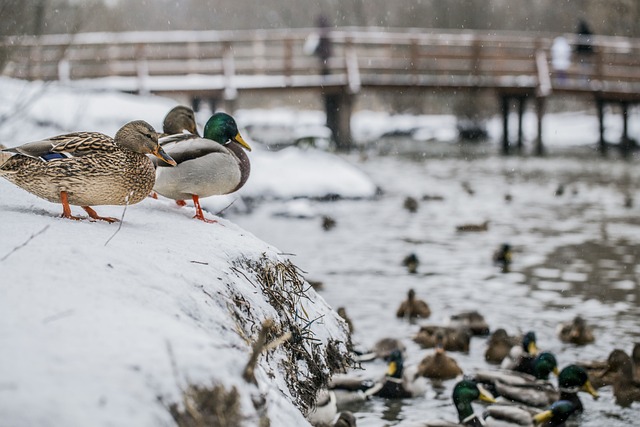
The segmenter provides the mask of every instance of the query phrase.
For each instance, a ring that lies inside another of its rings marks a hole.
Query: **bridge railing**
[[[362,87],[405,87],[409,86],[440,87],[540,88],[548,77],[549,90],[603,90],[640,93],[640,40],[617,37],[593,36],[593,54],[581,57],[583,63],[577,63],[575,55],[560,87],[550,62],[554,34],[463,32],[408,29],[404,30],[344,28],[331,31],[332,54],[327,63],[329,76],[322,75],[318,58],[304,53],[305,42],[314,29],[265,30],[220,32],[216,31],[136,32],[120,33],[81,33],[73,35],[47,35],[40,37],[7,37],[0,40],[0,48],[7,57],[1,74],[27,79],[94,82],[97,86],[109,79],[111,85],[122,90],[163,92],[197,90],[225,91],[226,96],[233,97],[238,90],[280,88],[308,88],[344,86],[355,92]],[[578,42],[574,34],[566,36],[573,49]]]

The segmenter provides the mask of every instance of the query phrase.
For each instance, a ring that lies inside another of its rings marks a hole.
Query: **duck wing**
[[[17,147],[4,150],[10,152],[45,161],[49,161],[62,158],[77,157],[90,154],[101,153],[108,153],[113,152],[119,149],[116,145],[111,137],[97,132],[77,132],[75,133],[61,135],[38,141],[30,142]]]
[[[166,153],[176,161],[177,165],[187,161],[200,159],[211,154],[222,155],[230,155],[230,151],[222,145],[214,141],[203,138],[194,138],[187,141],[176,142],[174,145],[166,145],[164,146]],[[159,167],[171,166],[160,161]]]

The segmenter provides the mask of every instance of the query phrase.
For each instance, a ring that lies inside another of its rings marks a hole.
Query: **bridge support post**
[[[509,97],[505,95],[501,95],[501,105],[502,119],[503,129],[502,152],[503,155],[509,155],[509,125],[508,121],[509,113]]]
[[[621,140],[620,145],[621,154],[624,159],[628,158],[631,152],[632,143],[628,135],[628,103],[624,101],[620,103],[621,111],[623,123]]]
[[[352,140],[350,123],[353,104],[353,96],[345,91],[340,93],[324,93],[324,98],[327,126],[332,131],[333,137],[339,151],[349,151],[352,147]]]
[[[517,145],[517,150],[519,154],[523,154],[523,118],[525,107],[526,100],[526,96],[521,96],[517,98],[518,104],[518,122]]]

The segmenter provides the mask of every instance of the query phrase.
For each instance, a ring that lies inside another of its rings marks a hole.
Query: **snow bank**
[[[77,222],[59,218],[60,206],[43,201],[3,180],[0,184],[0,277],[0,412],[4,425],[127,426],[173,425],[167,406],[182,401],[182,392],[192,385],[207,387],[218,385],[238,390],[241,414],[252,426],[264,414],[276,425],[308,425],[300,412],[313,392],[337,364],[328,358],[345,354],[347,334],[342,321],[304,281],[278,250],[222,218],[218,224],[207,224],[191,219],[192,209],[175,207],[171,202],[149,199],[126,209],[123,225],[84,221]],[[260,357],[256,369],[257,387],[243,380],[242,373],[264,319],[275,319],[276,327],[269,340],[291,331],[295,337]],[[99,214],[121,217],[123,207],[97,206]],[[274,283],[261,283],[267,271]]]

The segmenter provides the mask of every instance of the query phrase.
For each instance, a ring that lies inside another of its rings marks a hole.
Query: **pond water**
[[[334,308],[343,306],[354,323],[353,342],[366,349],[383,337],[397,337],[407,345],[406,365],[414,365],[433,350],[419,348],[411,339],[422,324],[443,324],[450,315],[474,309],[484,315],[492,330],[502,327],[512,334],[535,329],[539,348],[554,352],[561,368],[576,360],[605,359],[613,347],[629,351],[640,338],[640,267],[640,196],[638,189],[640,173],[634,161],[606,160],[587,150],[578,155],[555,154],[544,158],[496,156],[492,149],[459,146],[449,153],[408,150],[387,150],[345,156],[367,173],[383,191],[376,200],[309,201],[318,215],[329,215],[336,220],[335,228],[325,232],[319,216],[299,220],[274,215],[287,201],[273,201],[261,204],[249,215],[231,215],[233,221],[291,256],[293,262],[306,272],[306,278],[324,283],[319,292]],[[450,398],[455,379],[441,384],[429,384],[425,396],[394,401],[374,398],[355,408],[359,426],[392,426],[403,420],[458,419]],[[632,426],[640,416],[640,403],[624,409],[616,405],[610,388],[604,387],[598,402],[584,394],[580,395],[586,409],[575,421],[580,426]],[[594,328],[595,343],[582,347],[561,343],[556,334],[557,324],[572,319],[578,313]],[[431,318],[411,324],[395,317],[395,311],[411,288],[432,307]],[[469,354],[450,352],[467,374],[488,366],[484,360],[486,338],[473,337]],[[492,262],[492,254],[504,241],[512,244],[514,256],[510,273],[503,273]],[[373,377],[382,376],[386,368],[383,361],[364,364],[358,375]],[[456,225],[486,221],[490,223],[486,232],[457,233]],[[403,258],[413,251],[420,260],[417,274],[410,274],[402,264]],[[419,200],[417,212],[412,213],[402,207],[407,195]],[[440,200],[424,196],[442,196]]]

